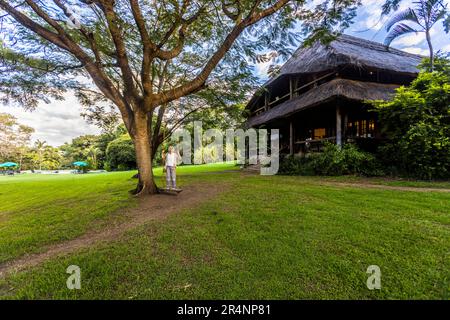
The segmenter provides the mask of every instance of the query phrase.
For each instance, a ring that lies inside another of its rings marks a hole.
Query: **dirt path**
[[[171,195],[157,195],[140,199],[137,208],[125,209],[123,213],[128,218],[125,222],[109,224],[106,228],[100,231],[90,231],[78,238],[71,240],[47,246],[40,253],[30,254],[23,256],[0,265],[0,278],[11,272],[19,271],[26,268],[38,265],[44,261],[57,256],[67,254],[83,248],[89,247],[99,243],[115,240],[126,232],[152,220],[163,219],[172,214],[175,214],[185,209],[194,207],[226,190],[228,186],[224,183],[208,184],[192,184],[177,196]]]
[[[320,182],[320,185],[329,186],[347,187],[358,188],[378,189],[387,190],[409,191],[418,192],[433,192],[450,193],[450,189],[438,188],[415,187],[390,186],[386,185],[366,183],[362,182],[358,183],[334,182]]]

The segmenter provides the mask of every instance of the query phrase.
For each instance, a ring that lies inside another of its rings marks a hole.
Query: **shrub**
[[[136,168],[136,156],[133,143],[131,139],[128,135],[124,135],[110,142],[106,150],[106,158],[108,165],[106,166],[110,169],[127,170]]]
[[[281,160],[279,170],[279,174],[290,175],[303,175],[307,176],[312,175],[316,175],[311,165],[312,162],[310,161],[309,157],[303,156],[305,157],[288,156]]]
[[[374,103],[378,112],[382,129],[388,140],[384,146],[380,148],[379,157],[388,169],[405,176],[423,179],[441,179],[450,178],[450,73],[444,70],[443,71],[427,72],[422,72],[409,88],[399,88],[393,100],[388,102],[379,101]]]
[[[112,171],[113,170],[108,162],[106,161],[104,164],[104,170],[108,171]]]
[[[131,169],[129,165],[121,163],[117,166],[117,170],[120,171],[126,171]]]
[[[291,156],[284,159],[280,165],[280,174],[293,175],[322,175],[327,176],[350,175],[378,176],[384,174],[377,160],[372,154],[358,150],[355,146],[347,144],[342,148],[334,144],[326,143],[322,153],[314,154],[309,154],[301,157]]]

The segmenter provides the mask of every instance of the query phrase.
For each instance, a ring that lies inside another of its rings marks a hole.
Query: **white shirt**
[[[172,166],[170,167],[176,166],[177,162],[177,154],[174,152],[170,153],[167,153],[166,156],[166,166]]]

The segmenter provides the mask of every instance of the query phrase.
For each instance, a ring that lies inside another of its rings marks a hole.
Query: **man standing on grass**
[[[171,189],[175,190],[177,189],[176,184],[176,167],[178,158],[178,154],[174,151],[174,147],[173,146],[169,146],[167,155],[163,153],[162,157],[164,162],[165,162],[166,176],[166,189],[170,190]]]

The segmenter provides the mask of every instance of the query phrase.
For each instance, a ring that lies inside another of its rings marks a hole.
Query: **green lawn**
[[[120,215],[114,214],[117,209],[136,205],[136,199],[127,192],[134,188],[137,180],[131,178],[136,172],[130,171],[125,172],[76,175],[51,175],[27,174],[12,176],[0,176],[0,263],[11,259],[26,253],[39,251],[42,246],[56,242],[75,238],[90,229],[102,227],[112,219],[121,219]],[[199,166],[183,166],[178,168],[178,173],[182,176],[209,172],[235,169],[234,163]],[[163,184],[162,168],[156,168],[155,172],[157,184]],[[190,179],[180,179],[180,184],[189,183]]]
[[[391,186],[396,187],[404,187],[427,188],[446,189],[450,189],[450,181],[421,181],[405,179],[397,178],[373,177],[345,176],[339,176],[335,177],[324,177],[323,179],[328,181],[332,181],[350,183],[367,183],[371,184]],[[315,179],[315,176],[310,178]]]
[[[0,280],[0,294],[3,298],[124,299],[214,299],[333,299],[407,299],[450,299],[450,194],[446,193],[370,189],[318,185],[330,178],[273,177],[251,176],[232,173],[201,175],[191,171],[189,176],[181,177],[186,187],[193,182],[225,182],[230,186],[224,193],[195,208],[190,209],[161,221],[152,221],[126,234],[112,243],[100,245],[63,257],[55,258],[39,266]],[[84,222],[76,222],[79,233],[94,219],[107,216],[111,208],[104,209],[92,199],[112,197],[116,207],[129,204],[128,196],[118,192],[130,189],[134,183],[128,179],[129,174],[119,173],[102,176],[84,176],[76,179],[78,199],[89,195],[85,188],[97,193],[83,204],[97,207],[99,213],[93,219],[86,208],[76,206],[71,214],[59,211],[77,221],[79,215]],[[10,225],[18,230],[32,224],[24,220],[28,211],[37,220],[55,219],[53,213],[45,208],[59,202],[48,199],[46,206],[35,206],[39,211],[30,210],[26,203],[1,216],[2,253],[7,240],[3,233],[16,215],[23,215],[22,224]],[[63,183],[59,179],[23,183],[8,192],[11,198],[6,197],[2,184],[2,207],[12,198],[22,201],[20,193],[24,189],[31,195],[35,190],[43,195],[61,192],[54,184]],[[80,266],[82,273],[82,289],[71,291],[66,288],[66,267],[72,264]],[[369,291],[366,286],[368,265],[379,265],[382,273],[382,290]],[[8,233],[14,243],[17,234]],[[33,230],[34,237],[40,237],[39,232]],[[37,191],[33,184],[42,183]],[[355,180],[340,178],[342,182]],[[45,230],[45,222],[38,224]],[[110,195],[111,190],[118,193],[114,196]]]

